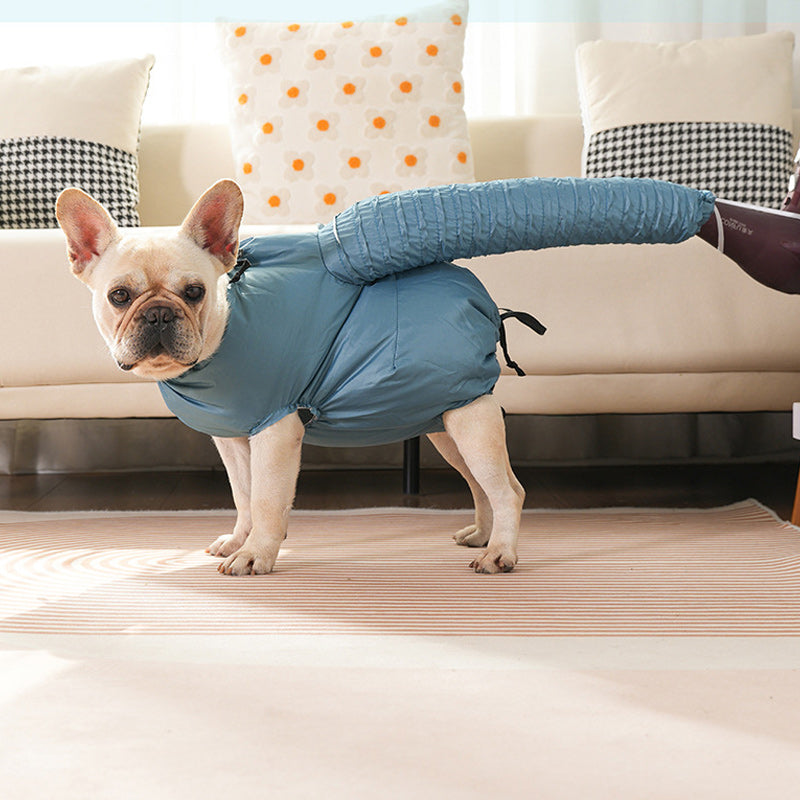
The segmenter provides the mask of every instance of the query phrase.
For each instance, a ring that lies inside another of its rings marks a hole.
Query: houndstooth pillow
[[[617,176],[657,178],[713,191],[717,196],[735,201],[770,207],[780,207],[786,192],[787,176],[791,173],[793,156],[791,131],[776,126],[752,123],[704,122],[664,122],[622,126],[598,132],[589,137],[586,148],[586,176],[591,177]]]
[[[122,226],[138,226],[138,157],[141,112],[154,60],[151,55],[140,58],[123,59],[82,66],[36,66],[0,70],[0,228],[57,227],[53,204],[61,190],[74,185],[95,196]]]
[[[104,205],[118,224],[125,226],[139,226],[139,218],[136,208],[138,200],[137,160],[135,155],[100,143],[68,138],[46,137],[26,137],[0,141],[0,228],[48,228],[57,226],[54,209],[56,198],[65,187],[73,186],[83,189]]]
[[[790,32],[780,31],[756,35],[656,43],[613,41],[586,42],[577,47],[576,62],[584,130],[584,174],[595,176],[615,175],[660,178],[714,191],[720,197],[746,203],[775,207],[781,204],[792,169],[792,102],[794,37]]]

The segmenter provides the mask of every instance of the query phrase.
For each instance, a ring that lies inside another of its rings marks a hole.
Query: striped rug
[[[295,512],[274,573],[268,576],[235,578],[217,574],[216,559],[204,553],[203,548],[234,523],[230,512],[33,514],[0,513],[0,631],[15,633],[130,634],[420,634],[563,636],[783,636],[800,634],[800,531],[752,500],[726,507],[702,510],[639,509],[526,511],[523,516],[518,569],[512,573],[493,576],[477,575],[467,568],[472,552],[453,543],[450,535],[471,520],[467,511],[382,509],[335,512]]]

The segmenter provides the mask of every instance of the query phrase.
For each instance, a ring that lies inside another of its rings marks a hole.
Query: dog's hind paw
[[[457,544],[472,547],[483,547],[487,545],[491,531],[483,531],[478,526],[473,524],[466,527],[454,534],[453,538]]]
[[[476,573],[493,574],[512,571],[516,565],[517,561],[517,556],[513,551],[507,552],[494,550],[491,548],[480,558],[474,559],[469,565]]]

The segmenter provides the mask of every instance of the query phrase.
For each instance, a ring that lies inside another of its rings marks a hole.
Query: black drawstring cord
[[[240,253],[235,266],[233,273],[229,279],[229,283],[234,283],[238,281],[246,270],[252,265],[246,256],[241,256],[241,246],[249,242],[252,237],[240,243]]]
[[[498,309],[502,312],[500,315],[500,322],[499,339],[502,350],[507,366],[515,371],[518,376],[525,376],[526,373],[520,368],[518,364],[511,359],[508,351],[506,331],[504,321],[509,318],[516,319],[531,329],[539,335],[544,335],[547,329],[542,323],[530,314],[526,312],[513,311],[508,309]]]

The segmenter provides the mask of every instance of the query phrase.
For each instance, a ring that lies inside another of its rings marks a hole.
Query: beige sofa
[[[509,414],[538,415],[697,412],[788,411],[800,395],[800,298],[780,294],[758,285],[708,245],[696,239],[680,245],[578,247],[486,257],[469,262],[500,305],[531,312],[549,328],[544,338],[511,321],[509,328],[510,351],[527,376],[502,375],[496,391]],[[68,272],[61,233],[56,230],[0,231],[0,262],[5,274],[5,290],[0,298],[0,420],[155,417],[168,416],[157,389],[115,368],[91,320],[89,294]],[[177,225],[198,195],[216,179],[234,174],[226,126],[144,128],[141,145],[141,217],[143,226]],[[582,131],[578,116],[474,120],[469,124],[478,179],[580,174]]]

